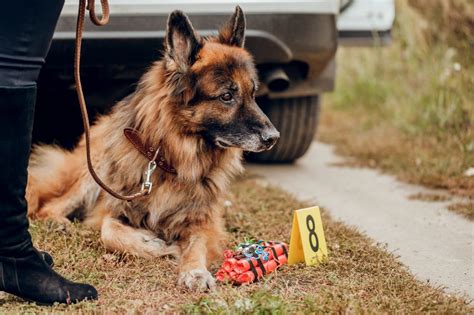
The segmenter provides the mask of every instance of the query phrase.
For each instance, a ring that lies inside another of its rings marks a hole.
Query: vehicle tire
[[[258,102],[262,109],[274,125],[280,132],[280,138],[277,143],[271,150],[259,153],[248,153],[247,159],[254,162],[290,163],[304,155],[313,141],[317,129],[320,106],[320,96],[307,96],[301,97],[275,99],[264,99]]]

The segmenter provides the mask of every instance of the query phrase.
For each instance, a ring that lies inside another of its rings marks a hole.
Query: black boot
[[[29,87],[7,88],[0,87],[0,290],[10,293],[28,300],[43,304],[64,303],[72,303],[88,299],[92,300],[97,298],[97,292],[92,286],[85,284],[77,284],[67,280],[56,273],[45,261],[45,257],[33,247],[28,229],[27,208],[26,201],[24,197],[27,178],[27,168],[29,156],[36,90],[35,86]]]

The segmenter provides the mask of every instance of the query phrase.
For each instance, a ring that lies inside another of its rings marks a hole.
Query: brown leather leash
[[[157,148],[152,157],[148,157],[149,162],[142,181],[142,185],[140,191],[131,195],[123,195],[116,192],[103,182],[96,173],[92,164],[90,142],[90,123],[88,117],[88,113],[82,87],[80,74],[81,49],[86,7],[89,12],[90,19],[95,25],[100,26],[106,25],[109,20],[109,6],[107,0],[101,0],[102,15],[101,19],[98,19],[95,12],[94,0],[80,0],[79,4],[76,31],[75,52],[74,61],[74,74],[76,85],[76,90],[79,102],[82,117],[86,147],[86,153],[88,169],[95,182],[105,191],[115,198],[126,201],[130,201],[147,195],[151,192],[152,184],[151,177],[157,166],[156,160],[159,156],[160,148]],[[161,162],[163,163],[165,159],[161,158]],[[164,166],[160,165],[161,169]]]

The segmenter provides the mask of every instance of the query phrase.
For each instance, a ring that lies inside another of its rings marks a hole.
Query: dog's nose
[[[268,149],[269,149],[276,143],[280,136],[280,135],[279,131],[274,128],[267,128],[261,133],[261,137],[262,141],[267,148]]]

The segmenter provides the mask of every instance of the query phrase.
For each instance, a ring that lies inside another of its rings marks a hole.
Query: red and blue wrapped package
[[[246,284],[254,282],[260,279],[264,276],[274,271],[280,266],[287,263],[288,255],[288,244],[281,242],[265,242],[261,240],[255,243],[242,243],[238,245],[234,251],[230,250],[224,251],[224,261],[216,274],[216,279],[222,282],[229,281],[235,284]]]

